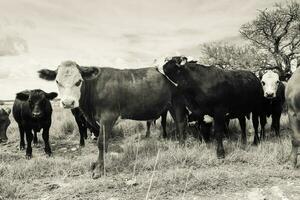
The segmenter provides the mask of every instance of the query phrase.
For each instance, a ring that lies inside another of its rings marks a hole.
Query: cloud
[[[26,87],[30,88],[39,87],[46,90],[55,90],[55,83],[42,81],[36,76],[36,71],[41,68],[54,68],[64,60],[73,60],[82,65],[88,65],[109,66],[119,68],[129,68],[146,67],[150,65],[154,59],[163,55],[172,55],[177,52],[188,54],[196,58],[199,53],[199,44],[206,42],[219,41],[237,41],[236,36],[241,25],[255,18],[258,9],[263,9],[273,4],[273,0],[250,0],[246,1],[234,0],[221,0],[217,1],[201,0],[132,0],[128,1],[120,0],[101,0],[95,1],[75,0],[71,2],[67,0],[39,1],[32,0],[12,0],[8,1],[0,1],[1,12],[0,17],[0,35],[3,30],[12,30],[8,36],[12,37],[10,44],[3,49],[14,50],[16,37],[25,41],[28,51],[15,56],[1,56],[0,61],[0,74],[2,78],[0,82],[0,98],[13,98],[16,91]],[[9,75],[6,70],[9,65],[10,71]]]

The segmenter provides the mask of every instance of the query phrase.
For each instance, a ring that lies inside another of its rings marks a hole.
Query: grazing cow
[[[223,138],[227,113],[229,113],[229,118],[236,118],[240,119],[241,126],[245,127],[245,116],[249,115],[252,111],[252,116],[255,133],[255,143],[258,138],[258,118],[261,109],[263,97],[263,90],[259,80],[252,72],[240,70],[233,71],[229,70],[225,70],[212,66],[209,67],[195,63],[188,63],[186,57],[177,56],[167,60],[158,70],[167,77],[167,79],[175,84],[182,95],[184,96],[185,104],[192,113],[199,116],[208,115],[212,116],[214,120],[214,130],[217,142],[217,158],[225,158],[225,153],[223,145]],[[246,134],[244,130],[242,133],[242,140],[243,144],[246,144]]]
[[[6,133],[7,129],[10,124],[9,113],[10,115],[11,109],[7,107],[0,107],[0,143],[2,142],[6,142],[8,139]]]
[[[280,120],[285,100],[285,87],[283,83],[279,80],[279,74],[271,70],[267,70],[264,74],[260,73],[260,78],[261,82],[264,92],[264,101],[263,110],[264,112],[262,117],[261,118],[261,138],[265,139],[265,129],[264,127],[266,123],[266,118],[271,116],[272,118],[272,124],[271,126],[275,133],[278,138],[280,135]]]
[[[39,71],[40,77],[47,80],[55,80],[61,97],[61,107],[72,109],[78,107],[82,110],[87,119],[94,120],[100,124],[99,136],[97,141],[98,145],[99,153],[97,162],[92,165],[93,171],[93,178],[99,178],[103,172],[104,166],[104,150],[107,151],[108,143],[107,139],[111,132],[116,120],[120,117],[124,119],[141,120],[143,121],[156,119],[168,110],[172,109],[176,125],[179,135],[183,136],[184,129],[186,125],[185,107],[182,104],[181,100],[177,94],[177,89],[171,84],[154,68],[128,69],[123,70],[111,68],[83,67],[72,61],[65,61],[59,65],[56,71],[44,69]]]
[[[27,90],[17,93],[16,98],[13,105],[13,114],[14,118],[18,124],[20,135],[20,148],[21,150],[25,148],[24,135],[24,131],[26,134],[27,147],[26,150],[26,158],[29,159],[32,157],[32,150],[31,143],[33,138],[34,145],[38,143],[37,136],[37,132],[43,129],[42,135],[45,145],[44,149],[46,154],[50,156],[52,152],[49,143],[49,131],[51,124],[52,108],[51,104],[49,100],[53,100],[58,95],[55,92],[47,93],[39,89],[34,90]],[[34,133],[34,138],[32,134],[32,130]]]
[[[89,129],[92,134],[96,137],[98,137],[99,133],[99,125],[95,122],[93,123],[85,119],[84,115],[81,110],[77,107],[78,108],[71,109],[71,111],[73,115],[78,126],[79,131],[80,135],[80,146],[84,146],[85,145],[85,141],[83,140],[87,139],[87,129]]]
[[[300,83],[299,85],[300,79],[300,67],[299,69],[298,67],[289,80],[287,84],[285,93],[286,103],[288,108],[288,112],[289,120],[292,131],[291,136],[292,142],[292,146],[291,159],[295,168],[297,165],[297,159],[298,149],[300,145]]]

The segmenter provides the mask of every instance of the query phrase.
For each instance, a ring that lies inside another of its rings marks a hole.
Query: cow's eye
[[[263,81],[261,82],[264,87],[265,83],[265,82]]]
[[[75,85],[75,86],[79,87],[81,84],[82,80],[80,80],[76,82]]]
[[[61,87],[62,87],[62,84],[60,83],[56,80],[57,85]]]
[[[277,81],[276,84],[279,85],[280,81]]]

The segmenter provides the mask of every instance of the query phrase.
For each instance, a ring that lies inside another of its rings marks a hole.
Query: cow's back
[[[28,108],[26,107],[28,107],[27,102],[16,99],[15,99],[12,110],[14,119],[15,119],[17,123],[23,123],[24,121],[23,122],[24,117],[28,116],[29,113],[26,112],[28,112]]]

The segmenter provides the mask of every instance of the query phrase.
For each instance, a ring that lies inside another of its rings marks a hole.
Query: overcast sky
[[[54,83],[38,79],[36,71],[42,68],[54,68],[64,60],[73,60],[82,65],[110,66],[117,68],[134,68],[151,66],[154,59],[158,57],[179,54],[183,54],[196,57],[200,55],[199,45],[206,42],[219,41],[242,43],[238,32],[241,25],[255,18],[258,9],[265,9],[280,1],[266,0],[129,0],[100,0],[96,1],[88,0],[0,0],[0,53],[11,50],[11,44],[19,44],[16,49],[21,53],[17,55],[0,55],[0,99],[13,99],[16,92],[26,89],[40,88],[49,92],[57,89]],[[28,48],[27,52],[22,51],[24,43]]]

